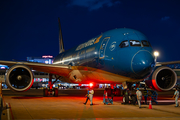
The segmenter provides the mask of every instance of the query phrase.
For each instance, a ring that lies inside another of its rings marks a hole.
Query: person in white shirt
[[[179,92],[176,87],[173,98],[175,97],[175,101],[176,105],[175,107],[178,107],[179,105],[178,100],[179,96]]]
[[[93,97],[94,91],[91,87],[89,93],[89,97],[91,104],[89,105],[93,105]]]
[[[141,90],[140,92],[138,87],[136,92],[137,100],[138,103],[140,109],[141,108],[141,104],[142,94]]]

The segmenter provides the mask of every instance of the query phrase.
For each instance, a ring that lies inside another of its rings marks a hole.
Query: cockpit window
[[[120,45],[118,46],[121,48],[128,47],[129,45],[129,43],[127,39],[126,41],[122,41]]]
[[[144,40],[141,41],[143,46],[145,47],[149,47],[150,45],[148,41]]]
[[[150,47],[152,47],[149,41],[148,42]]]
[[[141,45],[140,41],[136,40],[130,40],[130,45],[133,46],[141,46]]]

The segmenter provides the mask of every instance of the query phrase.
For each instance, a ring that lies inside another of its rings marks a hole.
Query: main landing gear
[[[59,77],[57,78],[56,79],[53,83],[52,80],[52,74],[49,74],[49,77],[48,88],[44,88],[43,91],[43,96],[46,97],[51,96],[58,97],[58,88],[53,88],[53,84],[59,79]]]
[[[44,89],[43,90],[43,96],[46,97],[51,96],[58,97],[58,88],[54,88],[50,89],[46,88]]]

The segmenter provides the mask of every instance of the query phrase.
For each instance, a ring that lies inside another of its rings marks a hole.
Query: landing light
[[[158,57],[159,56],[159,52],[157,51],[155,51],[154,54],[155,57]]]
[[[154,52],[155,59],[155,63],[157,60],[158,55],[159,57],[159,52],[157,51]]]

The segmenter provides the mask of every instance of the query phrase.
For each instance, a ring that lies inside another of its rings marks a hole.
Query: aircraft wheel
[[[54,96],[57,97],[58,97],[58,88],[55,88],[54,91]]]
[[[44,97],[48,97],[48,89],[46,88],[44,89],[43,90],[43,95]]]

